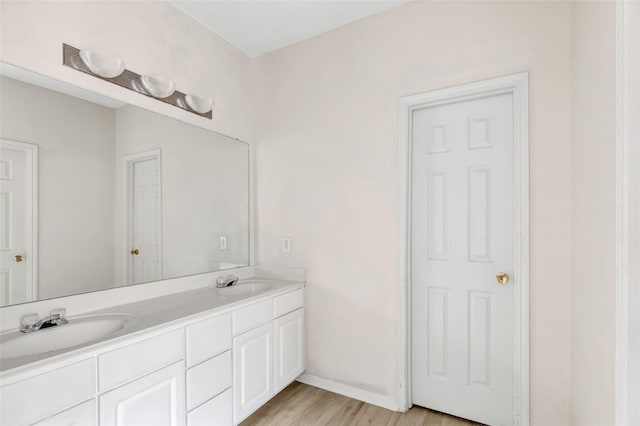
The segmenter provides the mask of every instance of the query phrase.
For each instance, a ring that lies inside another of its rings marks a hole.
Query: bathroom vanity
[[[0,262],[0,425],[160,426],[237,425],[300,375],[304,369],[303,273],[274,274],[252,264],[250,144],[216,132],[211,111],[194,114],[194,108],[177,108],[147,90],[124,93],[122,87],[94,85],[95,76],[67,65],[77,58],[65,55],[56,78],[0,60],[0,160],[3,170],[1,194],[0,228],[6,230]],[[237,284],[221,289],[213,285],[224,269],[242,278]],[[128,85],[144,84],[142,76],[129,73]],[[176,102],[195,97],[181,93]]]
[[[298,377],[304,371],[304,286],[303,282],[268,279],[249,279],[227,288],[208,286],[109,308],[70,318],[68,324],[20,335],[19,331],[2,334],[1,343],[5,349],[0,365],[0,425],[98,425],[103,426],[178,425],[237,425]],[[47,352],[38,352],[37,338],[42,340],[43,349],[61,339],[47,339],[47,333],[65,334],[65,330],[78,336],[87,335],[90,341]],[[36,342],[17,343],[17,339],[32,339]],[[81,324],[88,326],[74,330],[74,324]],[[91,340],[92,326],[97,340]]]

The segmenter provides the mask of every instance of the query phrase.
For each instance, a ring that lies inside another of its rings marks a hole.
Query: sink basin
[[[233,286],[222,288],[216,289],[218,293],[223,296],[235,297],[236,296],[250,296],[264,292],[272,288],[272,284],[261,282],[255,282],[251,283],[240,283]]]
[[[91,315],[70,319],[68,324],[43,329],[29,333],[13,332],[4,336],[0,341],[0,358],[4,359],[44,354],[50,352],[71,348],[104,339],[130,326],[135,320],[134,316],[127,314],[107,314],[105,315]]]

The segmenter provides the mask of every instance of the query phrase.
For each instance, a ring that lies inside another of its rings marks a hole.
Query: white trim
[[[247,143],[248,151],[248,192],[249,202],[248,206],[249,212],[248,211],[249,242],[248,265],[257,265],[256,255],[257,257],[257,213],[257,191],[256,146],[251,143]]]
[[[391,397],[364,390],[356,387],[333,381],[315,375],[304,373],[296,379],[299,382],[341,395],[394,411],[398,411],[397,401]]]
[[[163,217],[162,212],[162,162],[161,149],[159,148],[124,156],[124,188],[123,192],[124,196],[123,201],[124,224],[123,228],[124,234],[123,243],[123,281],[124,285],[139,284],[141,283],[133,283],[130,252],[132,245],[131,225],[133,221],[131,208],[132,204],[132,181],[133,165],[137,162],[153,159],[157,159],[159,164],[158,184],[160,189],[160,193],[158,199],[160,218],[158,225],[159,245],[160,281],[163,279],[163,240],[162,221]]]
[[[26,197],[27,204],[25,213],[27,226],[26,235],[26,242],[27,246],[25,256],[27,260],[26,271],[26,281],[28,285],[26,290],[27,302],[38,300],[38,256],[39,252],[38,239],[39,232],[38,227],[39,222],[38,215],[38,202],[39,198],[38,191],[39,186],[38,167],[38,145],[4,139],[0,139],[1,144],[12,149],[24,151],[26,155]]]
[[[515,231],[515,252],[514,276],[519,278],[518,285],[514,286],[514,397],[513,405],[515,425],[527,426],[529,422],[529,285],[529,148],[528,73],[524,72],[507,76],[400,98],[398,123],[399,133],[400,220],[399,263],[399,314],[397,363],[399,372],[397,401],[401,410],[406,410],[412,406],[411,386],[410,332],[411,328],[410,295],[411,291],[410,280],[411,273],[410,256],[410,210],[411,143],[410,136],[412,110],[419,108],[430,107],[475,99],[500,94],[512,94],[514,103],[514,145],[515,195],[514,199]]]
[[[638,184],[640,164],[640,148],[637,143],[640,138],[640,126],[637,121],[640,111],[640,7],[639,3],[619,1],[616,5],[616,216],[616,344],[615,375],[615,422],[617,426],[625,426],[635,424],[640,420],[640,410],[637,405],[637,401],[640,397],[640,342],[637,336],[630,333],[632,321],[638,321],[640,286],[640,251],[637,244],[640,239],[640,188]]]

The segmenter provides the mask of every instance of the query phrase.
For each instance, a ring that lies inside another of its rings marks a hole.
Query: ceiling
[[[313,36],[378,13],[406,2],[408,0],[293,0],[283,1],[261,0],[169,0],[173,4],[230,43],[250,56],[255,57],[268,53]]]

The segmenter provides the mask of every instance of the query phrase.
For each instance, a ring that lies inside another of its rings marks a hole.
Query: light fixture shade
[[[141,75],[140,80],[145,91],[154,97],[162,99],[167,97],[173,94],[175,90],[175,84],[173,81],[161,79],[160,78],[146,75]]]
[[[187,94],[185,96],[185,100],[189,108],[196,112],[203,114],[211,110],[213,106],[213,99],[210,97],[203,97]]]
[[[104,78],[115,78],[122,74],[125,69],[125,64],[123,59],[111,57],[87,50],[80,50],[79,55],[82,61],[89,69],[92,73]]]

